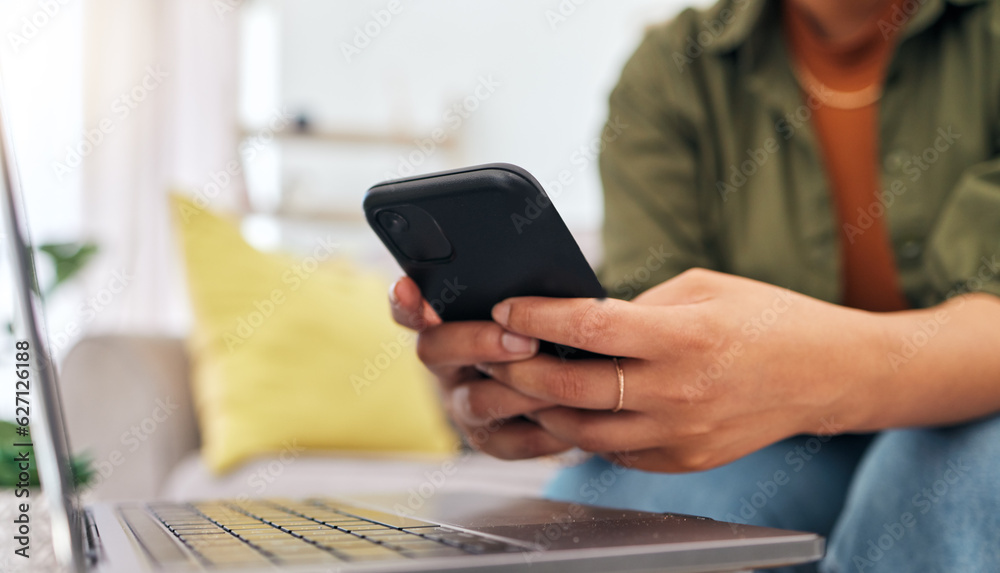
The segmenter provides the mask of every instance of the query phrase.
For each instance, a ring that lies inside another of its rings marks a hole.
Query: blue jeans
[[[784,573],[951,572],[1000,572],[1000,416],[945,429],[915,429],[887,431],[875,436],[796,437],[778,443],[722,467],[692,474],[659,474],[626,469],[596,457],[562,471],[547,489],[548,498],[647,511],[688,513],[733,522],[816,532],[828,538],[827,555],[820,563],[774,570]]]

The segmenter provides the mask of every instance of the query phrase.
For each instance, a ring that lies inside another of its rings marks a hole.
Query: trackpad
[[[765,528],[745,527],[704,518],[678,514],[662,514],[594,507],[580,504],[469,493],[438,493],[428,498],[405,495],[367,495],[351,496],[350,501],[378,508],[388,512],[553,548],[618,546],[680,542],[714,541],[773,535],[775,531]]]

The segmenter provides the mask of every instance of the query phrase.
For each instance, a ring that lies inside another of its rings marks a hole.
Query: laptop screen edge
[[[60,565],[72,571],[84,571],[82,526],[70,463],[70,449],[58,386],[56,368],[51,356],[42,324],[43,317],[26,220],[23,209],[23,193],[18,176],[8,115],[3,99],[4,87],[0,76],[0,184],[3,188],[2,208],[12,271],[19,318],[17,331],[29,343],[31,382],[30,390],[31,406],[30,432],[43,496],[47,499],[51,521],[53,550]]]

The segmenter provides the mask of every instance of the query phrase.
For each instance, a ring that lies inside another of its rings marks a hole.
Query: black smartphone
[[[444,321],[490,320],[492,307],[506,298],[518,296],[571,297],[603,298],[607,295],[574,239],[540,184],[525,169],[509,164],[496,163],[476,166],[384,182],[371,187],[366,194],[363,205],[368,223],[405,271],[418,285],[424,297]],[[541,350],[566,358],[594,357],[592,353],[543,342]]]

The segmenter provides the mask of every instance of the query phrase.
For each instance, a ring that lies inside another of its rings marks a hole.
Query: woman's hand
[[[504,329],[535,339],[547,340],[620,358],[625,380],[623,411],[612,413],[619,400],[618,377],[611,359],[564,361],[546,354],[515,362],[481,359],[478,368],[496,381],[467,383],[467,393],[455,398],[479,405],[488,402],[487,394],[502,395],[504,386],[525,396],[522,412],[536,411],[532,418],[554,438],[545,440],[553,450],[568,444],[599,453],[626,452],[634,467],[655,471],[698,471],[722,465],[786,437],[802,433],[828,434],[865,427],[872,416],[871,392],[888,370],[885,330],[876,315],[830,304],[760,282],[696,268],[653,288],[632,301],[527,297],[506,300],[495,307],[492,315],[499,326],[479,323],[495,337]],[[463,368],[455,381],[468,381],[472,369]],[[471,359],[474,352],[463,352],[463,359]]]
[[[546,400],[528,396],[480,374],[472,365],[483,362],[497,363],[529,359],[537,354],[539,340],[507,332],[493,321],[470,321],[444,324],[421,294],[416,284],[405,276],[391,287],[389,297],[394,319],[400,324],[418,332],[417,352],[419,357],[438,379],[446,410],[474,447],[503,459],[527,458],[556,453],[570,449],[572,445],[553,436],[537,425],[521,416],[554,405]]]

